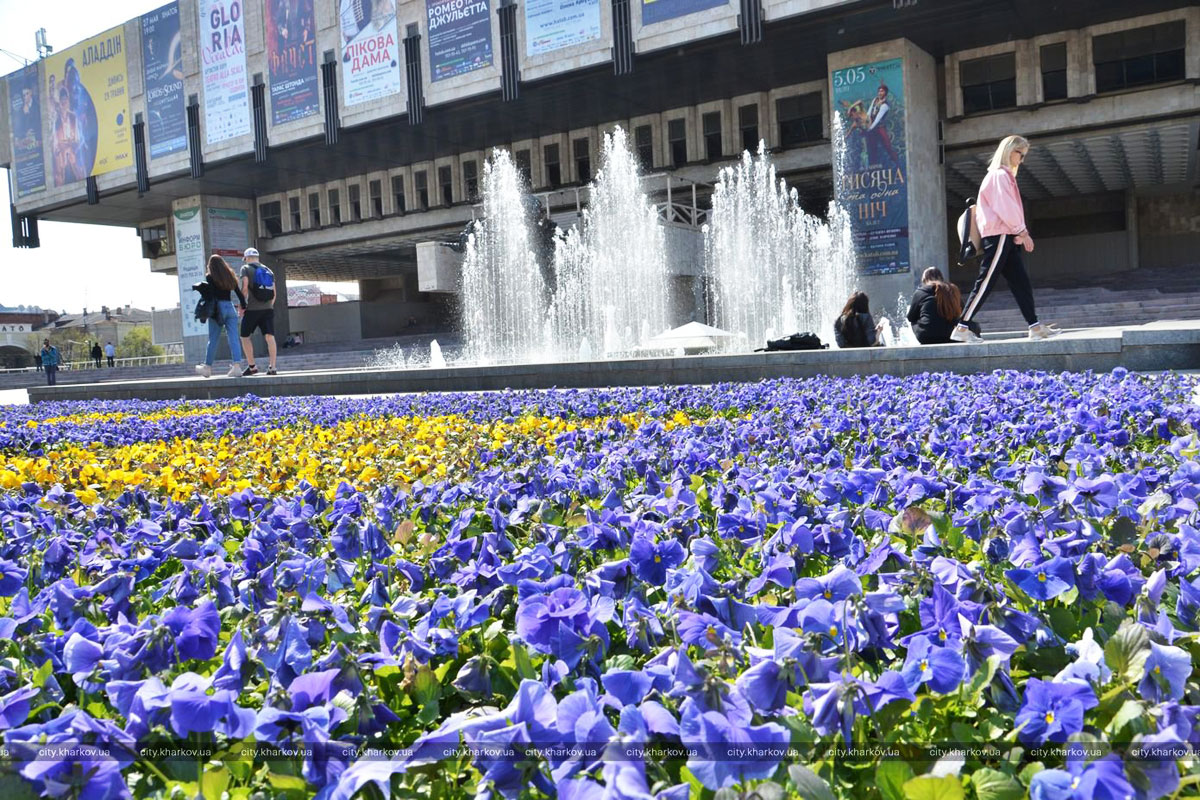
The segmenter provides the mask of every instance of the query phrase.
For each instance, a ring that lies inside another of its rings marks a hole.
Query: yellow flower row
[[[343,480],[363,490],[377,484],[404,485],[422,479],[460,478],[471,471],[481,450],[496,450],[511,443],[540,447],[553,454],[555,436],[578,429],[601,427],[614,418],[602,417],[575,421],[555,417],[523,416],[512,422],[477,423],[458,415],[430,417],[356,417],[328,427],[297,424],[241,437],[225,436],[145,442],[113,447],[65,444],[40,456],[0,455],[0,488],[11,489],[30,481],[47,487],[58,483],[89,503],[134,486],[182,500],[197,492],[225,495],[249,488],[273,493],[293,490],[300,481],[324,488],[331,496]],[[627,414],[617,419],[634,429],[646,419],[642,414]],[[663,423],[670,427],[691,423],[686,415],[678,414]]]
[[[91,412],[53,417],[38,421],[30,420],[25,423],[25,427],[34,428],[65,423],[84,424],[101,424],[134,419],[146,422],[156,422],[168,419],[236,413],[244,411],[244,407],[236,405],[232,406],[207,406],[201,407],[179,406],[145,414],[133,414],[126,412]]]

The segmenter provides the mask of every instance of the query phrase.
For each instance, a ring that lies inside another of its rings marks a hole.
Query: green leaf
[[[968,701],[968,705],[975,706],[979,704],[980,696],[985,689],[991,684],[998,670],[1002,657],[998,655],[991,655],[980,667],[967,685],[966,690]]]
[[[747,795],[747,800],[785,800],[786,792],[783,786],[773,782],[764,782],[755,786]]]
[[[1108,732],[1114,735],[1119,733],[1129,723],[1143,718],[1146,713],[1144,705],[1137,700],[1127,699],[1115,713],[1107,728]]]
[[[35,687],[41,688],[52,673],[53,669],[52,661],[47,660],[35,671],[32,677],[32,682]]]
[[[905,798],[909,800],[964,800],[964,792],[960,779],[953,776],[934,777],[930,776],[922,776],[907,780],[903,786]]]
[[[301,777],[277,773],[272,771],[268,773],[268,780],[272,787],[276,789],[290,794],[296,792],[306,793],[308,788],[307,782]]]
[[[230,771],[223,766],[215,769],[211,766],[205,770],[201,779],[201,789],[204,797],[219,798],[229,785],[231,778]]]
[[[905,800],[904,784],[913,777],[912,770],[908,763],[898,760],[883,760],[878,766],[876,772],[876,784],[884,800]]]
[[[1053,606],[1048,611],[1050,625],[1054,632],[1067,641],[1074,641],[1077,623],[1075,613],[1071,609],[1061,606]]]
[[[802,765],[793,765],[788,768],[789,778],[802,800],[834,800],[834,796],[828,784],[811,770]]]
[[[981,768],[971,774],[970,779],[978,800],[1021,800],[1025,794],[1025,790],[1017,780],[1012,776],[991,768]]]
[[[533,680],[538,678],[539,676],[533,665],[532,661],[526,648],[521,643],[513,642],[512,647],[513,653],[513,657],[517,672],[520,678]]]
[[[1,773],[0,778],[0,796],[8,800],[37,800],[38,794],[33,789],[32,784],[25,780],[15,773]]]
[[[1114,674],[1129,682],[1140,680],[1143,676],[1145,663],[1150,653],[1150,643],[1148,634],[1143,626],[1127,619],[1105,645],[1104,649],[1106,662]]]
[[[427,706],[438,697],[440,687],[438,681],[431,668],[427,665],[422,665],[415,675],[413,683],[414,696],[420,706]]]
[[[1034,762],[1029,764],[1020,771],[1019,776],[1022,783],[1028,786],[1034,776],[1045,769],[1044,763],[1040,762]]]

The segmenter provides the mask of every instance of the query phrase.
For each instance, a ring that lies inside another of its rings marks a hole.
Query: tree
[[[150,327],[140,326],[133,329],[122,338],[117,348],[117,358],[132,358],[162,355],[163,349],[152,342]]]

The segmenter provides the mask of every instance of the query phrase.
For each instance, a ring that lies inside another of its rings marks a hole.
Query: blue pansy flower
[[[952,649],[945,647],[936,647],[927,635],[920,635],[910,641],[905,663],[900,672],[908,689],[915,692],[921,685],[927,683],[934,691],[944,694],[955,690],[962,682],[965,672],[965,664],[963,658]]]
[[[1165,700],[1181,701],[1185,691],[1186,682],[1192,671],[1191,658],[1187,652],[1178,647],[1161,645],[1151,641],[1151,653],[1145,662],[1145,674],[1138,688],[1144,698],[1154,702],[1161,702]]]
[[[1083,729],[1085,711],[1096,706],[1098,702],[1092,687],[1085,683],[1069,681],[1059,683],[1032,678],[1026,682],[1024,702],[1016,716],[1015,723],[1020,729],[1018,735],[1022,742],[1033,745],[1041,745],[1047,742],[1064,742],[1072,735]]]
[[[1030,783],[1030,800],[1126,800],[1132,796],[1134,791],[1124,772],[1123,764],[1117,756],[1111,754],[1086,764],[1078,754],[1068,754],[1066,769],[1048,769],[1035,774]]]
[[[786,728],[774,723],[753,726],[736,724],[719,712],[712,710],[705,711],[690,698],[685,700],[681,710],[680,739],[690,752],[687,768],[705,787],[715,790],[752,780],[769,778],[774,772],[785,755],[790,736]]]
[[[1057,556],[1027,569],[1022,568],[1007,570],[1004,574],[1033,600],[1045,601],[1054,598],[1068,591],[1075,586],[1075,575],[1072,563],[1068,559]]]
[[[633,565],[635,575],[644,582],[656,586],[661,586],[665,582],[667,570],[681,565],[687,555],[683,547],[675,538],[657,543],[648,536],[640,534],[634,537],[629,553],[629,558]]]

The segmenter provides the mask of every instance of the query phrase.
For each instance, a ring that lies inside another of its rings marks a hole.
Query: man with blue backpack
[[[246,300],[245,310],[242,317],[240,331],[242,350],[246,354],[248,366],[243,371],[243,376],[256,375],[259,371],[254,360],[254,353],[250,338],[256,329],[262,331],[267,345],[269,360],[267,375],[276,375],[276,356],[277,350],[274,332],[274,302],[276,295],[274,276],[272,271],[260,262],[258,250],[252,247],[244,251],[244,263],[240,272],[241,291]]]

